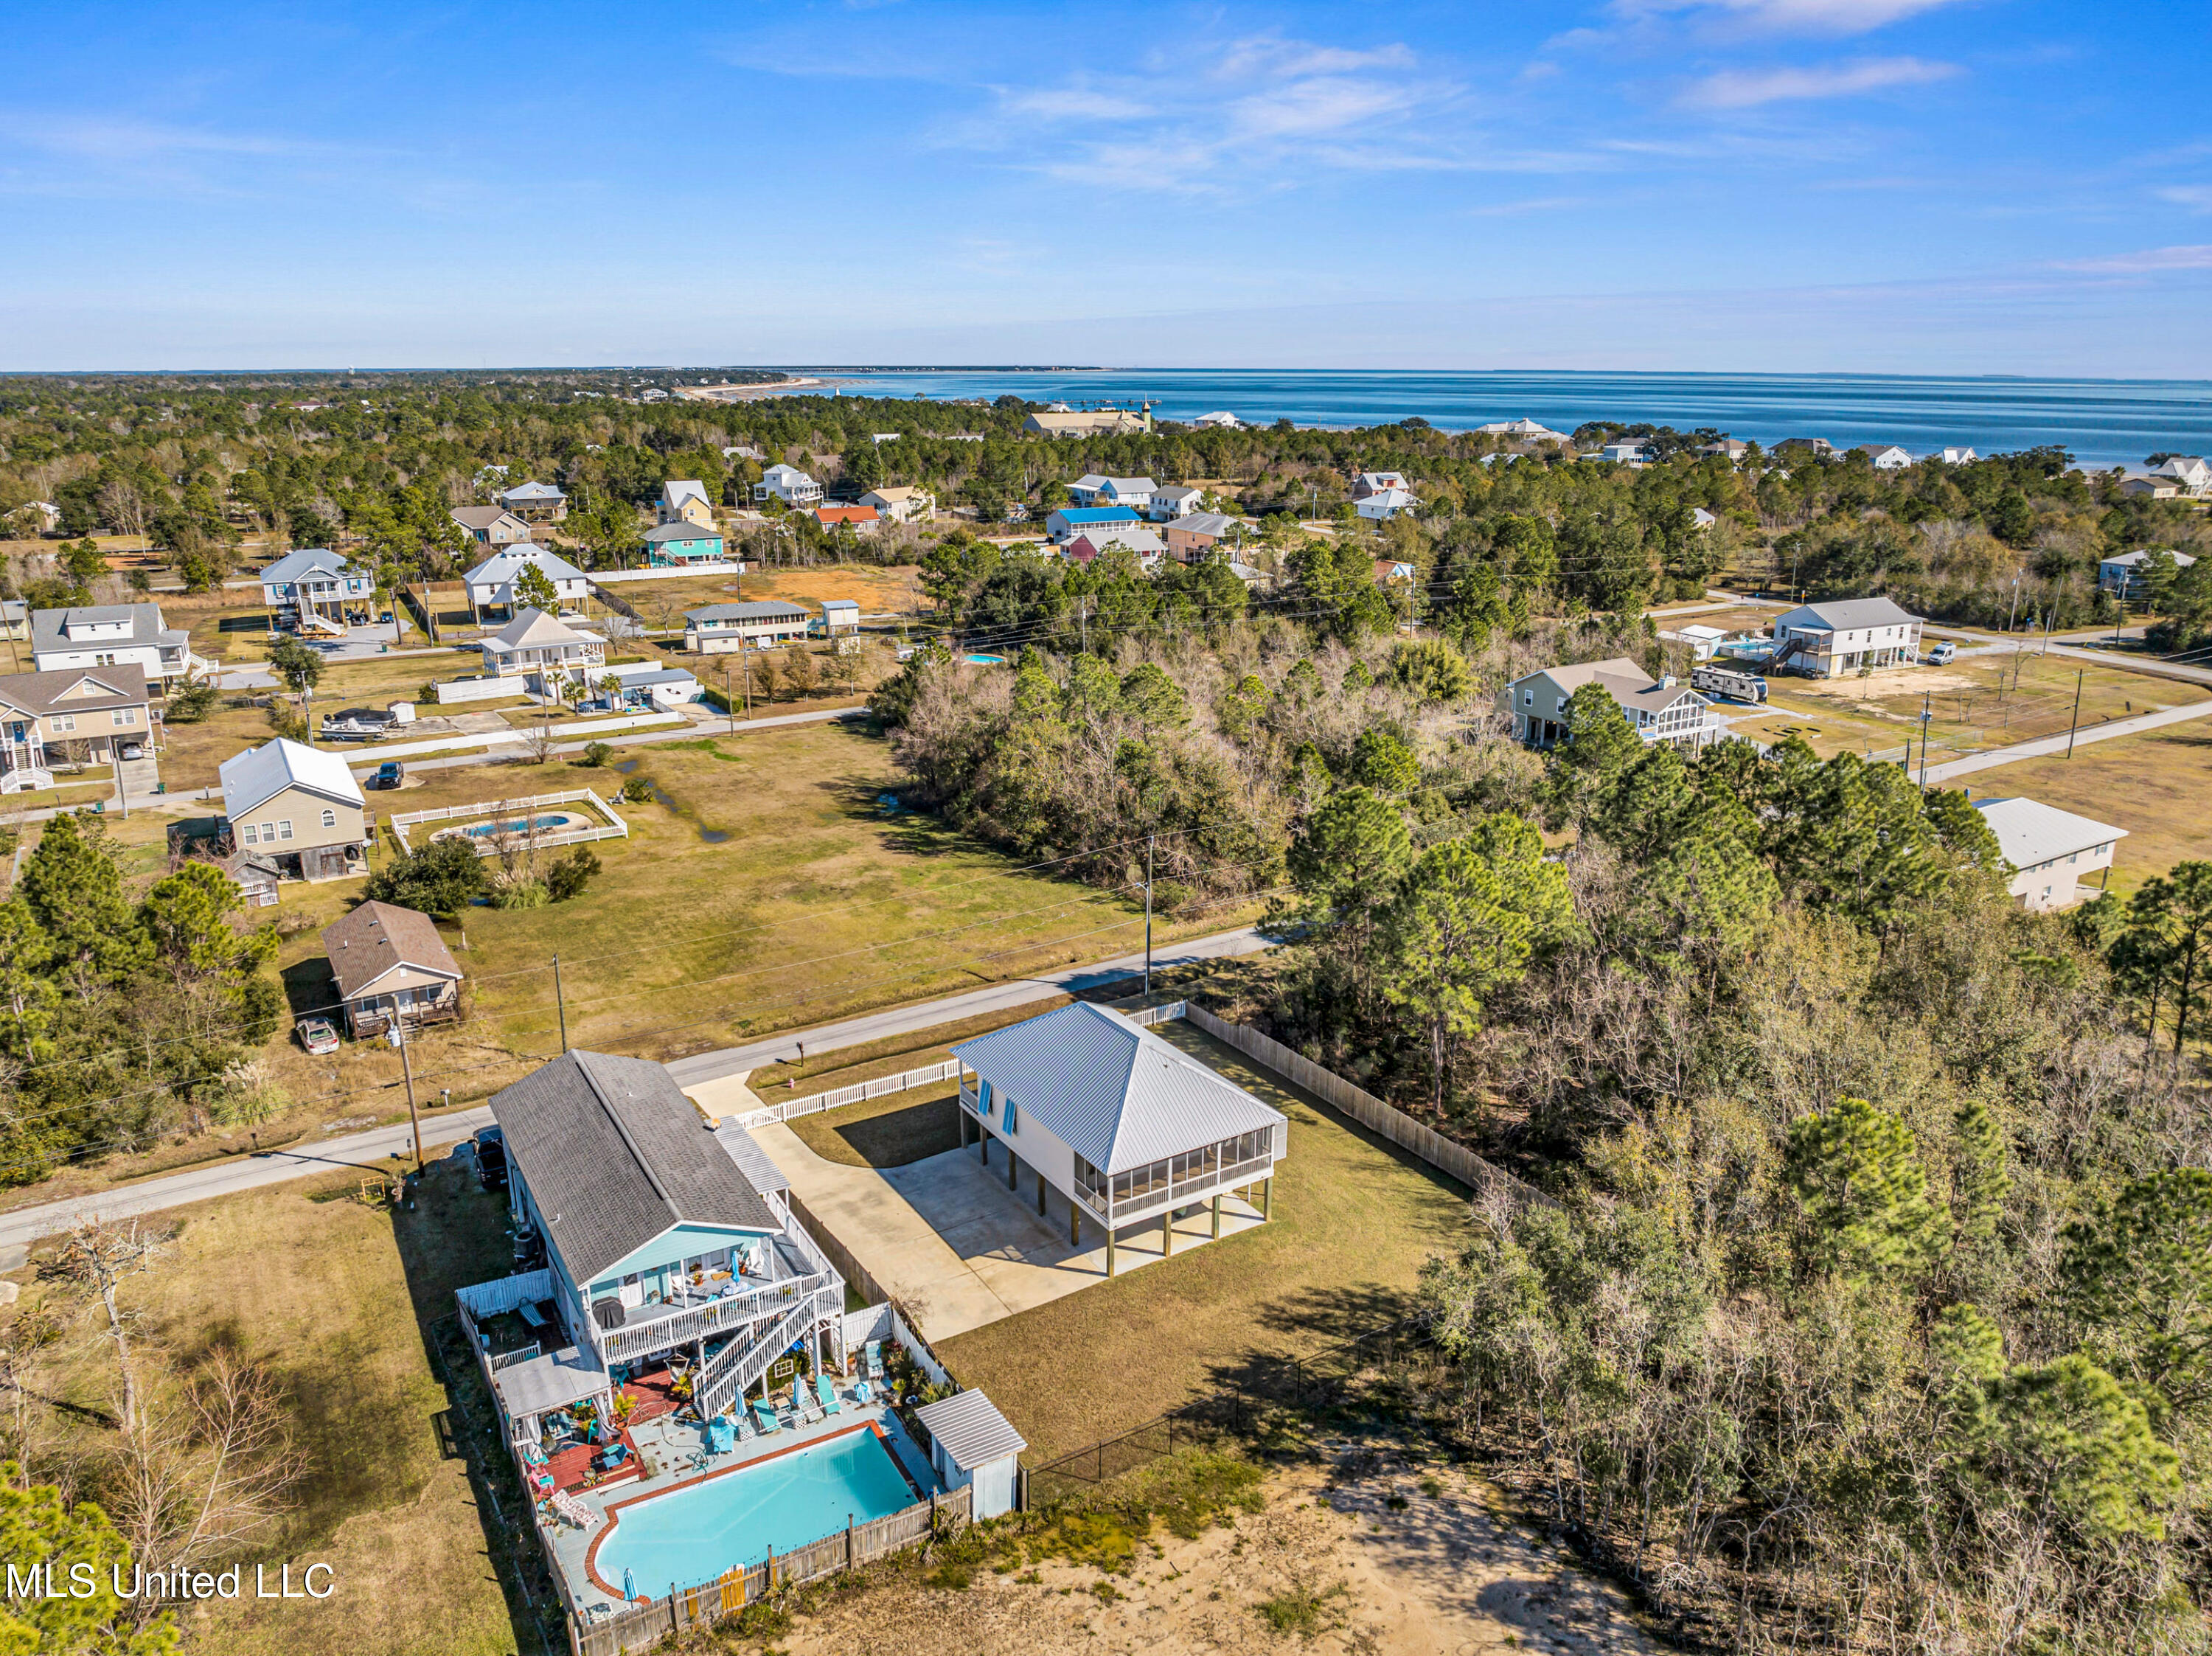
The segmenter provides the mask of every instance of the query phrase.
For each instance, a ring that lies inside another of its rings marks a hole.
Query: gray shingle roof
[[[490,1107],[571,1281],[582,1287],[627,1255],[683,1222],[767,1233],[781,1229],[781,1222],[661,1064],[629,1058],[573,1050],[494,1095]]]
[[[991,1083],[996,1094],[1013,1098],[1023,1119],[1034,1120],[1102,1171],[1115,1174],[1246,1132],[1285,1124],[1285,1117],[1188,1054],[1116,1012],[1083,1002],[957,1045],[951,1051]]]
[[[645,532],[644,539],[647,543],[705,539],[722,539],[720,529],[704,526],[686,519],[678,519],[664,525],[657,525]]]
[[[1919,619],[1885,596],[1836,600],[1805,604],[1777,618],[1776,628],[1821,628],[1842,631],[1913,623]]]
[[[1020,1453],[1029,1446],[982,1392],[969,1390],[920,1407],[915,1415],[953,1465],[969,1473],[993,1462]]]

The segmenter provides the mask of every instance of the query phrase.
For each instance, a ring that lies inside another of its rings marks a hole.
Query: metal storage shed
[[[982,1392],[969,1390],[921,1407],[915,1416],[930,1435],[932,1465],[948,1489],[971,1484],[971,1517],[978,1521],[1012,1511],[1016,1504],[1018,1456],[1028,1445]]]

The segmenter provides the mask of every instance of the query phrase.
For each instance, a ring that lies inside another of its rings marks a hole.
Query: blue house
[[[267,566],[259,575],[264,605],[275,612],[289,615],[300,631],[343,634],[348,609],[370,606],[375,598],[376,583],[374,569],[351,565],[343,555],[326,549],[314,548],[293,550]]]
[[[725,558],[724,542],[720,531],[681,519],[647,530],[644,537],[649,567],[683,567],[693,564],[720,562]]]
[[[811,1346],[818,1360],[842,1368],[844,1280],[790,1214],[787,1183],[740,1129],[719,1133],[657,1062],[573,1050],[494,1095],[490,1102],[507,1148],[511,1209],[519,1225],[544,1242],[544,1268],[459,1290],[463,1309],[476,1319],[532,1306],[554,1345],[497,1368],[493,1381],[513,1443],[536,1442],[542,1416],[586,1401],[606,1409],[622,1377],[665,1368],[672,1356],[686,1357],[702,1419],[738,1401],[788,1350]]]
[[[1061,543],[1088,531],[1118,527],[1136,528],[1142,521],[1138,513],[1127,507],[1063,507],[1050,512],[1046,519],[1048,537],[1054,543]]]

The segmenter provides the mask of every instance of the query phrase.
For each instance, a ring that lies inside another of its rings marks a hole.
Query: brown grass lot
[[[218,1603],[181,1617],[195,1648],[240,1656],[305,1651],[436,1653],[438,1656],[488,1656],[536,1647],[534,1635],[514,1622],[488,1550],[515,1539],[516,1494],[510,1481],[497,1489],[498,1513],[478,1509],[483,1493],[453,1450],[461,1436],[489,1419],[471,1376],[462,1412],[441,1382],[428,1350],[433,1325],[453,1315],[452,1289],[507,1271],[503,1201],[479,1192],[465,1168],[449,1160],[433,1162],[416,1211],[370,1208],[354,1199],[362,1175],[353,1170],[190,1207],[162,1217],[181,1229],[172,1253],[124,1287],[125,1305],[142,1320],[134,1338],[160,1344],[182,1366],[218,1344],[268,1363],[284,1386],[292,1429],[310,1466],[295,1507],[249,1558],[275,1563],[331,1562],[338,1591],[328,1600]],[[88,1342],[59,1373],[56,1396],[91,1409],[112,1407],[112,1359],[104,1342]],[[80,1423],[74,1443],[92,1444],[103,1429]],[[452,1349],[466,1377],[466,1355],[456,1335]]]
[[[2023,796],[2129,830],[2130,837],[2118,844],[2110,889],[2125,895],[2151,876],[2166,874],[2179,861],[2212,858],[2212,720],[2190,723],[2079,747],[2071,760],[2057,755],[1989,769],[1960,779],[1977,799]]]
[[[945,1341],[939,1353],[963,1383],[986,1391],[1030,1441],[1032,1465],[1134,1428],[1189,1398],[1348,1338],[1404,1314],[1424,1260],[1454,1247],[1468,1223],[1467,1192],[1442,1174],[1380,1140],[1179,1020],[1157,1030],[1284,1112],[1291,1120],[1289,1150],[1275,1177],[1271,1222]]]

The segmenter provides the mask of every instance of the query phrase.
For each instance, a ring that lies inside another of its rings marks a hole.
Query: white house
[[[1151,496],[1148,515],[1154,521],[1170,521],[1198,512],[1205,491],[1193,485],[1170,485],[1157,488]]]
[[[1724,726],[1707,698],[1668,675],[1655,679],[1632,659],[1622,658],[1544,669],[1509,683],[1498,692],[1498,710],[1511,719],[1514,737],[1531,747],[1548,749],[1568,738],[1567,705],[1575,691],[1595,682],[1610,695],[1643,743],[1692,749],[1702,747],[1724,735]]]
[[[780,500],[788,506],[803,507],[819,501],[823,494],[822,486],[807,474],[791,465],[780,463],[766,469],[762,481],[753,486],[753,499],[757,502],[764,502],[772,498]]]
[[[1413,507],[1418,503],[1415,496],[1404,488],[1394,488],[1382,490],[1355,500],[1354,510],[1361,519],[1376,521],[1387,520]]]
[[[1140,513],[1149,512],[1158,484],[1152,477],[1115,477],[1088,473],[1066,487],[1072,500],[1079,507],[1121,507]]]
[[[1711,529],[1718,520],[1715,513],[1702,507],[1692,507],[1692,525],[1698,530]]]
[[[1965,446],[1946,446],[1938,452],[1938,457],[1945,465],[1963,465],[1973,463],[1978,458],[1974,447]]]
[[[1243,428],[1243,423],[1237,416],[1227,410],[1217,410],[1198,416],[1192,423],[1198,428],[1236,430]]]
[[[896,524],[934,520],[938,506],[933,494],[917,486],[896,485],[878,488],[861,495],[859,504],[873,509],[883,521]]]
[[[961,1068],[960,1102],[963,1148],[973,1129],[987,1168],[994,1141],[1005,1151],[1010,1190],[1026,1169],[1036,1184],[1038,1211],[1048,1217],[1048,1191],[1058,1192],[1067,1210],[1071,1243],[1079,1245],[1085,1217],[1105,1234],[1108,1276],[1115,1275],[1116,1241],[1135,1225],[1158,1225],[1164,1254],[1176,1246],[1172,1216],[1177,1210],[1209,1210],[1216,1237],[1231,1198],[1263,1220],[1268,1216],[1273,1169],[1287,1151],[1285,1116],[1174,1046],[1119,1013],[1089,1003],[1079,1003],[953,1046]]]
[[[2008,889],[2030,910],[2039,912],[2065,907],[2081,900],[2080,884],[2091,874],[2102,872],[2100,889],[2108,878],[2118,839],[2126,837],[2129,831],[2069,813],[2022,796],[1974,801],[2015,873]]]
[[[2146,594],[2145,567],[2160,553],[2159,549],[2140,549],[2100,561],[2098,581],[2100,587],[2128,599],[2140,599]],[[2178,569],[2190,567],[2197,561],[2192,555],[2170,550],[2166,552]]]
[[[1909,452],[1896,445],[1863,444],[1857,446],[1857,452],[1867,455],[1872,465],[1877,470],[1890,470],[1906,469],[1914,463]]]
[[[532,480],[502,491],[498,498],[501,505],[518,518],[532,524],[562,521],[567,515],[568,496],[556,487]]]
[[[855,601],[844,599],[827,599],[821,602],[823,629],[825,635],[833,637],[860,632],[861,624],[860,605]]]
[[[2212,468],[2202,457],[2174,455],[2150,471],[2151,476],[2170,478],[2178,484],[2182,494],[2195,499],[2212,494]]]
[[[1477,428],[1480,434],[1505,437],[1515,440],[1564,442],[1568,440],[1566,434],[1551,429],[1526,416],[1514,421],[1487,423]]]
[[[484,674],[494,677],[524,676],[532,695],[556,696],[563,681],[580,680],[595,685],[605,664],[605,640],[588,628],[573,628],[542,611],[525,606],[499,633],[482,640],[480,646]]]
[[[1600,458],[1607,462],[1639,467],[1647,463],[1649,451],[1645,442],[1638,439],[1621,439],[1606,444],[1599,450]]]
[[[1748,452],[1750,445],[1743,440],[1730,439],[1723,439],[1701,446],[1697,452],[1701,456],[1724,458],[1733,464],[1741,461]]]
[[[714,604],[684,611],[686,650],[699,653],[727,653],[747,648],[757,649],[808,637],[813,618],[804,605],[783,600]]]
[[[32,615],[31,636],[33,670],[42,672],[64,669],[137,665],[161,687],[195,670],[212,670],[213,664],[190,652],[187,629],[166,628],[159,604],[142,603],[37,610]]]
[[[570,604],[581,605],[588,596],[590,582],[586,574],[550,548],[520,543],[495,553],[468,572],[464,579],[472,614],[478,616],[487,608],[505,609],[512,614],[516,607],[515,585],[525,569],[535,567],[551,582],[559,603],[564,609]]]
[[[1789,664],[1815,676],[1832,677],[1868,669],[1912,664],[1917,658],[1923,622],[1888,598],[1877,597],[1831,601],[1801,606],[1778,617],[1772,628],[1777,647],[1769,664],[1770,670]]]
[[[1410,486],[1403,475],[1394,471],[1363,471],[1355,477],[1352,491],[1352,498],[1357,500],[1390,492],[1410,492]]]
[[[648,662],[611,667],[594,683],[603,688],[607,678],[611,677],[619,684],[618,698],[623,705],[658,709],[672,709],[702,700],[702,688],[696,677],[689,671]]]
[[[344,633],[348,608],[373,604],[377,585],[373,569],[354,567],[343,555],[326,549],[301,549],[290,552],[263,568],[259,578],[265,607],[281,614],[290,613],[300,630]]]
[[[1711,660],[1721,643],[1729,635],[1726,629],[1700,623],[1692,623],[1674,630],[1671,635],[1691,646],[1692,659],[1701,662]],[[1662,637],[1670,636],[1663,632]]]
[[[715,527],[714,509],[702,483],[696,480],[669,480],[665,482],[656,506],[656,526],[684,521],[710,531]]]

